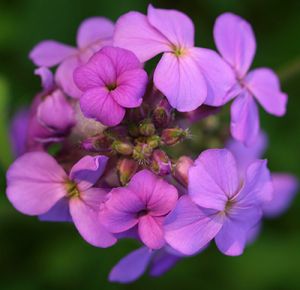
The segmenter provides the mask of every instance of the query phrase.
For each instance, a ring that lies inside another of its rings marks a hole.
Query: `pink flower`
[[[105,169],[108,158],[104,156],[85,156],[74,165],[68,175],[53,157],[43,152],[34,152],[24,154],[12,164],[7,173],[7,197],[17,210],[28,215],[42,215],[41,220],[68,220],[69,215],[70,216],[80,234],[86,241],[95,246],[102,247],[106,247],[110,246],[116,242],[116,238],[112,235],[103,227],[98,218],[100,204],[106,200],[106,193],[103,189],[92,187],[102,175]]]
[[[110,193],[110,197],[100,212],[100,218],[104,225],[113,233],[119,233],[124,232],[136,226],[138,227],[139,237],[145,245],[152,249],[160,249],[164,244],[164,234],[162,225],[165,217],[175,206],[178,196],[176,188],[147,170],[142,170],[134,175],[127,186],[113,189]]]
[[[114,24],[108,19],[101,17],[92,17],[82,22],[77,32],[77,48],[72,47],[53,40],[42,41],[34,47],[30,53],[30,59],[38,66],[52,67],[53,66],[59,65],[55,75],[56,81],[66,94],[75,98],[79,98],[81,94],[80,91],[74,83],[73,78],[73,71],[80,65],[86,63],[91,56],[103,46],[111,44],[114,28]]]
[[[238,16],[231,13],[225,13],[217,18],[214,29],[214,37],[218,50],[226,62],[231,66],[236,78],[236,85],[231,96],[237,96],[231,107],[231,132],[234,138],[250,146],[257,138],[259,131],[259,116],[256,101],[269,113],[276,116],[283,116],[286,111],[287,95],[281,91],[278,77],[271,69],[265,68],[259,68],[249,72],[248,71],[253,60],[256,48],[256,43],[254,34],[250,24]]]
[[[228,65],[220,58],[218,54],[211,50],[202,48],[198,48],[194,46],[194,27],[190,18],[177,10],[156,9],[149,4],[147,16],[137,12],[130,12],[120,17],[116,24],[114,39],[114,45],[128,49],[135,53],[142,63],[159,54],[164,53],[154,72],[154,84],[167,98],[172,107],[180,111],[191,111],[195,109],[205,102],[207,105],[218,106],[223,105],[226,101],[226,94],[234,82],[234,77]]]
[[[110,47],[104,47],[99,52],[95,53],[88,62],[75,70],[74,79],[77,85],[83,92],[79,102],[83,113],[86,117],[95,119],[107,126],[114,126],[118,124],[123,120],[125,113],[125,108],[134,108],[141,105],[147,82],[147,73],[141,68],[141,64],[133,53],[125,49]]]

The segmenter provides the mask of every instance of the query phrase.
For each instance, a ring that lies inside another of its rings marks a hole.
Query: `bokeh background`
[[[184,260],[162,277],[155,279],[145,276],[136,283],[128,285],[110,284],[107,280],[107,276],[112,266],[124,255],[137,245],[132,241],[122,241],[115,247],[105,250],[91,247],[82,240],[71,224],[41,223],[36,219],[22,215],[14,210],[7,200],[5,194],[5,171],[11,159],[8,137],[9,119],[19,107],[28,105],[34,95],[40,88],[39,79],[33,75],[33,67],[27,56],[31,48],[38,42],[44,39],[54,39],[74,45],[76,30],[80,22],[87,17],[101,15],[116,20],[118,16],[130,10],[146,11],[148,0],[107,1],[97,0],[0,0],[0,167],[1,173],[0,186],[0,289],[6,290],[107,289],[190,289],[208,289],[291,290],[300,289],[300,196],[298,196],[288,212],[278,219],[266,221],[262,233],[256,243],[248,247],[244,255],[240,257],[226,257],[219,253],[213,245],[201,255]],[[189,14],[195,23],[196,29],[197,45],[213,48],[212,29],[215,18],[224,11],[231,11],[239,14],[251,22],[256,33],[258,48],[254,66],[270,66],[279,73],[283,88],[289,95],[288,114],[283,118],[274,118],[261,112],[262,126],[269,134],[270,144],[266,156],[273,171],[288,171],[300,177],[300,124],[299,120],[300,100],[300,1],[263,0],[204,0],[182,1],[163,0],[151,2],[155,5],[166,8],[176,8]]]

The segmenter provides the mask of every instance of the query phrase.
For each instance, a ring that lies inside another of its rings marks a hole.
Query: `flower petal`
[[[90,89],[84,93],[80,99],[80,106],[83,113],[87,118],[95,119],[103,124],[107,126],[114,126],[120,123],[123,119],[125,115],[125,109],[118,104],[112,97],[106,88],[93,88],[95,89]]]
[[[269,113],[276,116],[282,116],[286,113],[287,99],[287,95],[281,91],[280,86],[280,82],[278,77],[271,69],[265,68],[260,68],[252,71],[248,74],[245,80],[247,87],[253,94],[264,109]]]
[[[260,124],[258,109],[254,99],[249,93],[244,92],[235,99],[231,106],[231,133],[234,138],[239,141],[243,143],[247,146],[251,146],[255,141],[257,137],[259,132]]]
[[[40,66],[51,67],[56,65],[60,63],[65,59],[68,57],[77,53],[77,49],[67,45],[59,43],[59,42],[51,40],[47,40],[41,42],[34,47],[31,51],[29,56],[35,65]]]
[[[114,266],[109,275],[109,281],[114,282],[125,283],[129,283],[134,281],[138,279],[145,272],[153,254],[153,251],[152,251],[146,247],[142,247],[134,251],[129,254],[122,259]]]
[[[232,70],[228,64],[215,52],[213,50],[201,48],[191,48],[192,54],[200,69],[205,79],[207,87],[207,96],[205,100],[205,104],[211,106],[221,106],[228,102],[234,95],[229,94],[230,89],[234,86],[236,82],[235,77]]]
[[[83,21],[80,25],[77,34],[77,44],[79,48],[83,49],[92,44],[112,38],[114,30],[114,25],[112,21],[106,18],[102,17],[92,17]]]
[[[225,149],[210,149],[201,153],[189,171],[189,182],[188,191],[190,196],[195,203],[202,207],[214,209],[222,211],[224,208],[228,199],[232,197],[237,193],[239,186],[238,173],[235,159],[231,152]]]
[[[164,229],[165,231],[165,239],[173,248],[186,255],[190,255],[194,254],[204,247],[214,238],[221,228],[223,223],[222,216],[217,214],[219,212],[198,207],[188,196],[182,196],[179,200],[174,210],[166,217]]]
[[[250,24],[246,21],[240,17],[232,13],[224,13],[218,17],[215,23],[214,28],[214,39],[219,52],[228,63],[233,67],[236,72],[238,77],[243,77],[246,73],[251,65],[255,54],[256,48],[256,42],[255,38],[254,33]]]
[[[81,192],[93,186],[103,174],[105,170],[108,161],[108,157],[101,155],[97,155],[99,156],[86,156],[79,160],[72,168],[69,175],[69,178],[77,183],[78,188]]]
[[[45,67],[42,67],[35,69],[34,74],[40,76],[42,84],[44,91],[49,91],[53,89],[55,84],[54,83],[53,75],[50,69],[49,69]]]
[[[185,14],[181,12],[176,10],[164,9],[156,9],[150,4],[148,7],[147,16],[149,23],[167,38],[172,45],[179,47],[190,47],[194,46],[194,25],[191,19]]]
[[[99,212],[99,208],[93,206],[93,207],[88,204],[80,198],[70,198],[70,212],[75,225],[77,229],[83,238],[89,243],[97,247],[102,247],[104,248],[109,247],[116,243],[116,239],[101,223],[101,221],[98,216]],[[88,195],[89,193],[89,189],[83,194]],[[98,190],[102,199],[101,189]],[[94,194],[95,189],[91,189],[93,190],[93,196]]]
[[[163,217],[154,217],[150,215],[145,215],[139,219],[138,230],[139,235],[142,241],[145,245],[151,249],[160,249],[165,244],[163,228]]]
[[[13,163],[7,172],[7,197],[16,209],[21,212],[28,215],[39,215],[45,213],[56,204],[56,202],[67,194],[64,183],[67,178],[66,174],[53,157],[43,152],[33,152],[24,154]]]
[[[281,173],[275,173],[271,175],[274,188],[274,192],[272,200],[263,204],[263,211],[265,216],[270,217],[276,217],[284,212],[290,205],[299,187],[298,181],[296,177],[292,175]]]
[[[41,215],[39,215],[39,220],[43,221],[52,222],[71,222],[73,221],[69,210],[69,199],[67,198],[62,198],[48,211],[45,213]]]
[[[165,53],[162,57],[157,66],[154,73],[154,84],[167,98],[171,106],[179,111],[184,112],[195,110],[197,108],[204,102],[207,95],[207,88],[205,80],[198,65],[193,58],[188,54],[177,57],[174,53]]]
[[[155,28],[150,25],[146,16],[138,12],[130,12],[120,17],[117,22],[115,27],[114,38],[114,46],[125,48],[133,52],[138,58],[142,63],[152,58],[158,54],[162,52],[170,50],[169,41],[159,32]]]

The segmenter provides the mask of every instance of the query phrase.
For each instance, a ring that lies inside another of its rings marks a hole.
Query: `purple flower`
[[[42,215],[41,220],[59,220],[68,220],[68,216],[70,215],[76,227],[81,235],[86,241],[95,246],[104,247],[110,246],[116,242],[116,238],[112,235],[103,227],[98,218],[98,214],[101,203],[105,201],[106,197],[106,193],[103,189],[92,187],[102,175],[105,169],[108,158],[104,156],[85,156],[74,165],[68,176],[53,157],[43,152],[33,152],[24,154],[12,164],[7,173],[7,197],[16,209],[24,214],[31,215]]]
[[[295,195],[299,187],[298,181],[296,177],[292,175],[284,173],[272,173],[272,180],[274,188],[273,199],[263,204],[263,210],[264,216],[271,217],[276,217],[283,213],[289,206]],[[254,161],[259,158],[263,156],[267,146],[267,137],[265,133],[260,132],[257,137],[256,141],[252,146],[248,147],[242,143],[238,141],[232,139],[227,142],[227,147],[234,155],[236,157],[237,163],[241,177],[245,175],[247,167]]]
[[[133,251],[127,255],[116,264],[111,271],[109,275],[109,279],[111,282],[128,283],[132,282],[136,280],[143,275],[149,267],[149,274],[154,277],[162,275],[175,265],[183,256],[182,254],[174,250],[167,246],[166,246],[158,250],[152,250],[146,247],[142,247],[138,249]]]
[[[80,101],[80,105],[83,112],[86,117],[95,119],[107,126],[114,126],[118,124],[123,120],[125,113],[125,108],[135,108],[141,105],[147,82],[147,73],[141,68],[141,64],[133,53],[125,49],[110,47],[105,47],[95,54],[91,59],[84,65],[75,70],[74,79],[77,85],[83,92]]]
[[[134,175],[128,185],[125,187],[114,188],[110,193],[110,197],[100,212],[100,218],[104,225],[113,233],[119,233],[127,231],[137,225],[139,237],[146,246],[152,249],[160,249],[164,244],[164,234],[162,225],[165,217],[175,206],[178,196],[176,188],[147,170],[142,170]]]
[[[74,70],[80,65],[86,63],[91,56],[103,46],[111,44],[114,28],[114,24],[108,19],[101,17],[92,17],[82,22],[77,32],[77,48],[72,47],[52,40],[43,41],[34,47],[30,54],[30,59],[38,66],[52,67],[53,66],[59,65],[55,75],[56,81],[66,94],[75,98],[80,98],[81,93],[77,86],[74,84],[73,75]]]
[[[218,106],[223,105],[226,101],[226,94],[234,82],[234,77],[231,70],[221,58],[218,54],[211,50],[202,48],[198,48],[194,46],[194,26],[190,18],[184,14],[175,10],[157,9],[149,4],[147,16],[137,12],[130,12],[120,17],[116,24],[114,36],[114,45],[128,49],[135,53],[142,63],[159,54],[164,53],[154,72],[154,84],[167,98],[171,106],[182,112],[191,111],[195,109],[205,102],[207,105]]]
[[[246,176],[244,180],[240,180],[237,165],[234,157],[231,152],[225,149],[211,149],[205,151],[198,157],[189,171],[189,177],[188,196],[184,196],[180,198],[175,209],[168,215],[165,221],[165,239],[173,248],[185,254],[193,254],[199,250],[214,238],[220,251],[227,255],[238,255],[242,254],[246,243],[248,231],[259,222],[262,214],[261,204],[272,199],[273,189],[270,174],[266,166],[266,161],[262,160],[258,160],[251,163],[247,170]]]
[[[259,68],[248,72],[254,57],[256,47],[256,43],[254,34],[250,24],[238,16],[231,13],[225,13],[217,18],[214,28],[214,37],[218,50],[226,62],[231,66],[236,78],[236,85],[232,93],[232,97],[237,96],[231,107],[231,132],[234,138],[248,145],[252,144],[256,139],[259,132],[259,118],[258,109],[255,100],[269,113],[276,116],[283,116],[286,111],[287,95],[280,90],[280,86],[279,79],[273,71],[267,68]]]

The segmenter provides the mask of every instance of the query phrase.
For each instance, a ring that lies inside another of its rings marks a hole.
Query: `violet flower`
[[[95,157],[85,156],[74,165],[68,175],[53,157],[43,152],[31,152],[23,155],[14,162],[7,172],[7,197],[16,209],[24,214],[35,216],[46,214],[41,220],[46,220],[47,215],[50,215],[50,220],[54,220],[53,214],[59,212],[59,209],[65,211],[64,204],[68,205],[70,215],[77,229],[83,238],[92,245],[100,247],[107,247],[112,245],[116,242],[116,238],[105,229],[98,218],[98,214],[101,203],[105,201],[106,197],[106,193],[103,189],[92,187],[102,175],[105,169],[108,158],[100,155]]]
[[[236,86],[231,96],[238,95],[231,107],[231,133],[234,138],[248,145],[254,143],[259,132],[259,115],[257,106],[255,100],[269,113],[276,116],[283,116],[286,111],[287,95],[280,90],[280,83],[278,77],[271,69],[265,68],[258,68],[248,72],[253,60],[256,48],[256,43],[254,34],[250,24],[240,17],[231,13],[225,13],[217,18],[214,28],[214,37],[218,50],[226,62],[231,66],[236,78]]]
[[[109,19],[101,17],[92,17],[83,21],[79,27],[77,33],[77,48],[66,45],[53,40],[46,40],[41,42],[34,47],[30,53],[30,59],[38,66],[53,67],[59,64],[55,77],[57,83],[67,95],[78,99],[82,93],[74,83],[73,78],[73,72],[78,66],[87,62],[91,56],[103,46],[111,44],[114,28],[114,24]]]
[[[120,17],[117,21],[114,36],[114,45],[128,49],[134,52],[142,63],[159,54],[164,53],[154,72],[154,84],[167,98],[171,106],[179,111],[185,112],[194,110],[205,102],[207,105],[218,106],[223,105],[226,101],[226,94],[234,82],[234,77],[230,68],[222,60],[218,54],[210,49],[198,48],[194,46],[194,26],[190,18],[181,12],[175,10],[157,9],[149,4],[147,16],[137,12],[130,12]]]
[[[165,239],[173,248],[187,255],[193,254],[199,250],[214,238],[220,251],[227,255],[238,255],[242,254],[246,243],[248,231],[260,221],[262,215],[261,204],[272,199],[273,189],[270,174],[266,166],[266,161],[262,160],[258,160],[250,164],[247,170],[246,179],[240,180],[236,162],[231,152],[225,149],[210,149],[201,153],[189,171],[189,177],[188,196],[184,196],[180,198],[175,209],[168,215],[165,221]]]
[[[118,124],[123,120],[125,113],[125,108],[135,108],[141,105],[147,82],[147,73],[141,68],[141,64],[133,53],[125,49],[110,47],[105,47],[93,55],[91,59],[84,65],[76,69],[74,73],[74,79],[77,85],[83,92],[80,101],[80,105],[83,112],[86,117],[95,119],[107,126],[114,126]]]
[[[110,197],[105,203],[100,212],[100,218],[103,224],[113,233],[122,233],[132,228],[137,225],[139,237],[146,246],[152,249],[159,249],[165,244],[163,226],[163,222],[165,217],[175,206],[178,196],[176,188],[147,170],[142,170],[135,174],[126,187],[113,188],[110,193]]]

